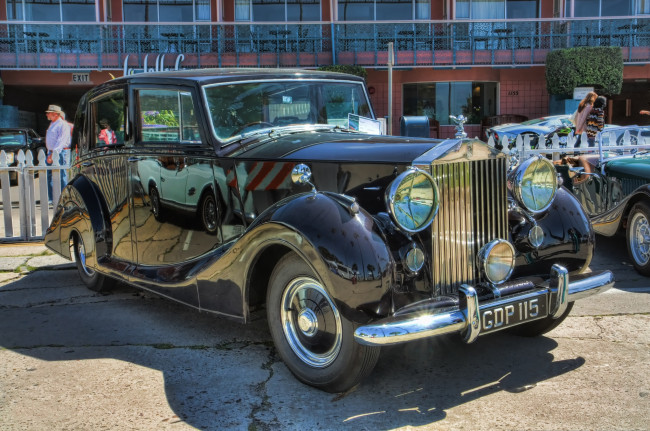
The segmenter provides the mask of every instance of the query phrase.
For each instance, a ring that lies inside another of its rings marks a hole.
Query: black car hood
[[[260,160],[275,160],[280,159],[302,161],[362,162],[377,163],[410,163],[419,156],[440,144],[443,140],[420,138],[413,138],[341,132],[297,132],[274,137],[273,133],[264,135],[258,139],[251,141],[244,140],[242,146],[231,155],[240,158]]]

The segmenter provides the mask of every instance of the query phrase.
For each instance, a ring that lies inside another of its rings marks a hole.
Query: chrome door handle
[[[140,161],[143,159],[140,157],[130,157],[126,160],[129,162],[135,162]]]

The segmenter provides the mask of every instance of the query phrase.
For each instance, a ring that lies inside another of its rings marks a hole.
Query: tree
[[[547,54],[546,61],[546,71],[547,89],[550,94],[561,96],[572,96],[575,87],[584,86],[593,86],[606,95],[619,94],[622,88],[623,76],[623,55],[620,47],[579,47],[552,51]]]

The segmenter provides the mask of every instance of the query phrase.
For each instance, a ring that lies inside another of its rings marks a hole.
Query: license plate
[[[548,302],[548,294],[544,293],[531,298],[527,298],[505,304],[484,309],[480,311],[481,327],[480,333],[492,332],[529,321],[535,320],[546,317],[548,314],[547,306]]]

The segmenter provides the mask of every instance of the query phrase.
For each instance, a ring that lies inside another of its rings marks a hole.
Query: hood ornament
[[[449,118],[456,123],[456,132],[454,137],[457,139],[463,139],[467,137],[467,134],[464,129],[464,124],[469,120],[462,114],[458,115],[460,116],[456,116],[450,115]]]

